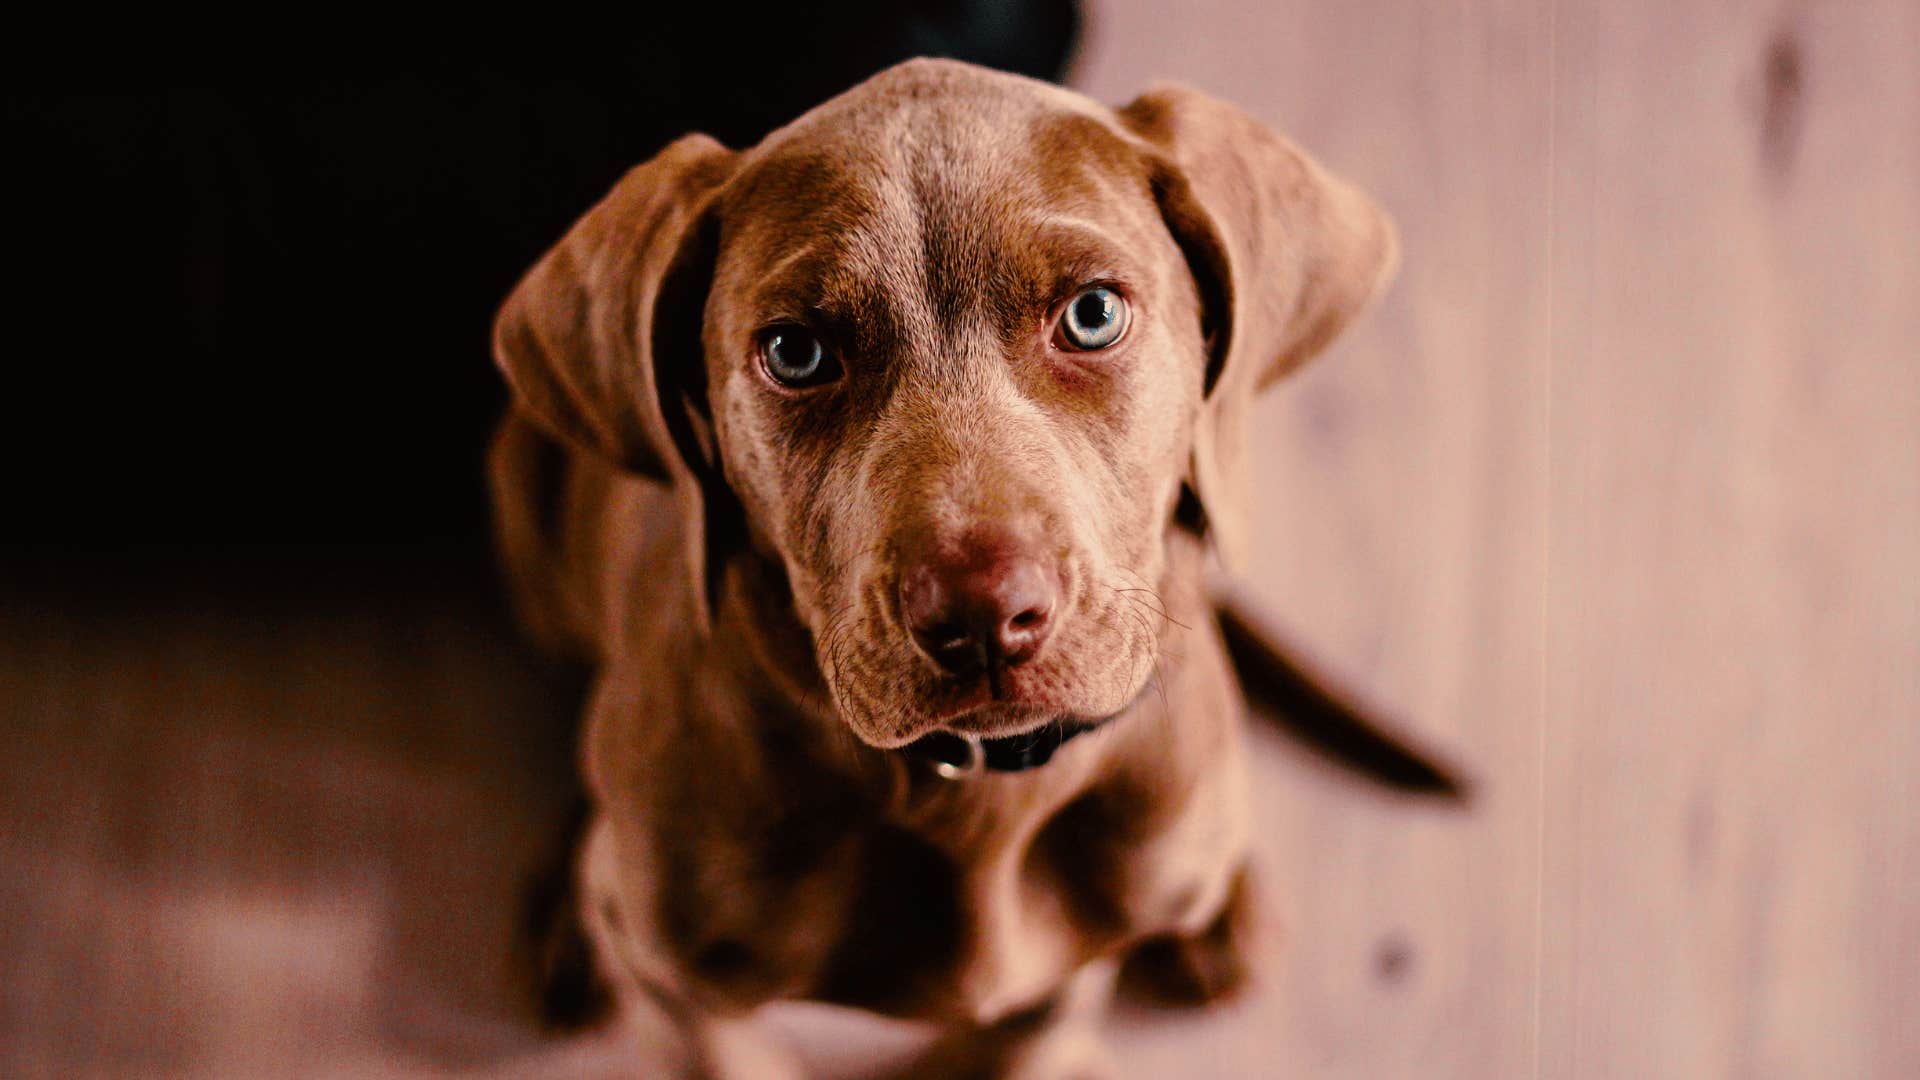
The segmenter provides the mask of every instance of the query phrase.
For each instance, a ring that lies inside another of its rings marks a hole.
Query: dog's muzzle
[[[1100,727],[1104,720],[1090,723],[1051,723],[1024,734],[988,739],[942,731],[930,733],[904,747],[903,752],[927,762],[939,777],[950,780],[966,780],[987,771],[1016,772],[1045,765],[1062,744],[1075,737]]]

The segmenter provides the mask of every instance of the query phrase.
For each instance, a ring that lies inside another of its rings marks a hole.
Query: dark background
[[[0,53],[4,100],[0,202],[7,210],[0,374],[0,1076],[24,1076],[535,1073],[520,1055],[545,1052],[523,924],[537,883],[564,858],[565,820],[578,798],[572,749],[581,685],[528,650],[506,614],[489,552],[482,454],[506,398],[488,349],[492,314],[517,277],[626,171],[689,130],[741,146],[881,68],[916,55],[945,55],[1052,79],[1072,53],[1079,15],[1070,0],[963,0],[898,4],[693,5],[614,18],[462,15],[457,26],[274,12],[247,24],[167,13],[140,26],[91,10],[55,26],[13,25]],[[619,1075],[624,1069],[568,1060],[550,1075]]]
[[[17,37],[7,51],[5,141],[12,164],[0,174],[12,273],[0,388],[0,452],[6,483],[0,539],[17,550],[283,552],[470,542],[485,534],[480,454],[505,397],[487,349],[492,311],[518,276],[628,169],[680,134],[701,130],[739,147],[875,71],[912,55],[946,55],[1051,79],[1064,69],[1079,21],[1072,0],[925,0],[901,4],[692,5],[616,18],[462,18],[459,25],[327,21],[237,28],[230,24],[77,25]]]

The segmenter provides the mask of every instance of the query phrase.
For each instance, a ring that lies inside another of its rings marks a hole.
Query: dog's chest
[[[1041,778],[992,776],[934,795],[916,812],[889,815],[849,802],[786,815],[746,849],[761,853],[754,859],[671,874],[670,939],[685,945],[680,960],[696,980],[743,1005],[773,997],[811,997],[894,1014],[990,1019],[1040,1001],[1085,961],[1145,935],[1196,930],[1219,908],[1244,846],[1234,771],[1218,768],[1177,789],[1165,777],[1119,772],[1053,798],[1022,798],[1008,786]]]

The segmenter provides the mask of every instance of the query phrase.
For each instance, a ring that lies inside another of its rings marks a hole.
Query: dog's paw
[[[1122,990],[1130,998],[1168,1007],[1197,1007],[1234,997],[1248,982],[1248,963],[1239,953],[1204,939],[1157,938],[1143,943],[1129,956],[1122,974]]]
[[[522,901],[522,922],[517,945],[539,1021],[553,1031],[576,1031],[597,1026],[613,1017],[616,1008],[613,990],[595,964],[592,945],[580,920],[572,865],[586,813],[584,800],[571,813],[555,855],[530,877]]]
[[[1223,908],[1213,921],[1199,933],[1189,937],[1167,936],[1148,939],[1135,947],[1125,959],[1120,978],[1121,993],[1136,1000],[1168,1007],[1194,1007],[1212,1004],[1236,996],[1247,988],[1252,977],[1256,914],[1248,870],[1241,871]]]
[[[1112,1055],[1094,1029],[1052,1030],[1026,1038],[1003,1039],[990,1032],[970,1038],[946,1038],[897,1074],[900,1080],[1099,1080],[1118,1080],[1121,1074]]]
[[[1006,1080],[1118,1080],[1121,1074],[1112,1053],[1093,1030],[1077,1030],[1070,1033],[1060,1032],[1027,1047],[1025,1053],[1006,1063],[1006,1067],[995,1075]]]

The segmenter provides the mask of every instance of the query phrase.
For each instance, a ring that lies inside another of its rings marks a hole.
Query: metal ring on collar
[[[985,770],[985,755],[981,740],[977,735],[959,735],[967,750],[967,756],[964,762],[956,763],[938,759],[932,761],[934,772],[943,779],[957,781],[970,779]]]

